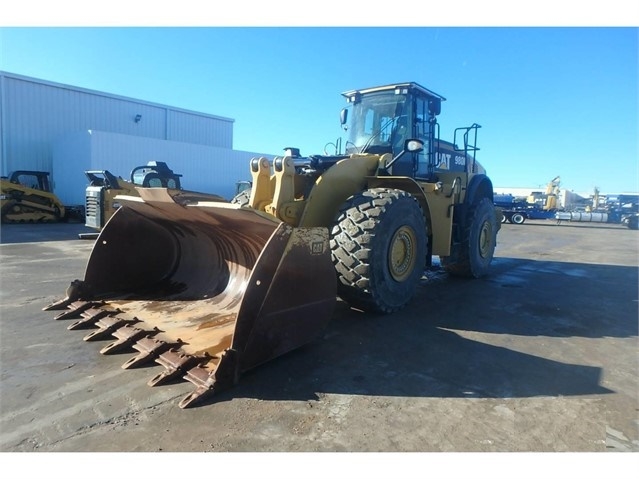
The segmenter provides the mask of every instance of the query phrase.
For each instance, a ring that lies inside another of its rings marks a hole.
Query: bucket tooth
[[[59,300],[57,300],[42,308],[43,311],[61,310],[66,308],[73,300],[67,297],[64,298]]]
[[[200,365],[190,369],[186,372],[185,379],[197,386],[195,390],[180,401],[179,407],[184,409],[190,407],[208,397],[222,390],[230,388],[238,382],[240,373],[239,362],[239,356],[236,350],[232,349],[227,349],[222,354],[218,365],[214,372]]]
[[[216,383],[214,373],[199,365],[194,368],[190,369],[184,377],[188,381],[197,385],[197,388],[191,393],[183,398],[179,403],[179,407],[183,409],[193,406],[194,404],[203,400],[204,398],[213,394],[215,390],[214,388]]]
[[[144,337],[131,346],[139,352],[139,354],[125,362],[121,367],[124,369],[132,368],[149,362],[154,360],[161,354],[173,347],[178,347],[180,344],[171,344],[161,340],[151,337]]]
[[[130,319],[119,316],[107,316],[98,320],[95,324],[99,329],[91,332],[82,339],[85,341],[92,341],[105,339],[111,337],[116,330],[126,325],[133,325],[140,321],[136,318]]]
[[[91,297],[90,288],[88,288],[84,282],[76,279],[77,280],[72,281],[67,289],[65,298],[56,301],[44,307],[42,311],[59,310],[63,309],[72,303],[77,301],[82,298],[86,298]]]
[[[54,317],[55,320],[59,320],[73,318],[80,316],[83,312],[95,307],[99,307],[103,303],[94,302],[80,301],[76,301],[71,303],[67,306],[67,310],[59,314]]]
[[[187,370],[194,367],[210,358],[206,356],[195,356],[183,353],[173,348],[168,351],[161,354],[154,360],[165,368],[165,371],[157,375],[148,382],[148,386],[155,386],[167,383],[177,377],[184,375]]]
[[[157,333],[159,330],[152,331],[148,331],[128,325],[125,325],[118,329],[112,333],[118,340],[109,344],[100,350],[100,354],[113,354],[119,352],[131,347],[133,343],[134,343],[143,337]]]
[[[84,329],[95,325],[96,322],[102,318],[120,313],[122,311],[116,310],[108,310],[96,308],[91,308],[81,313],[81,319],[76,321],[67,327],[68,330]]]

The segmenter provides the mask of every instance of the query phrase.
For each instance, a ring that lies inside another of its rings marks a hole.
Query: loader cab
[[[181,189],[181,185],[180,180],[181,174],[175,174],[168,166],[165,162],[157,161],[150,161],[144,166],[139,166],[133,169],[130,175],[131,183],[147,188],[162,187],[172,189]]]
[[[407,139],[419,139],[425,144],[422,151],[403,155],[393,166],[392,175],[405,176],[422,179],[433,179],[435,164],[434,143],[438,136],[438,125],[436,119],[441,110],[441,103],[445,98],[415,83],[405,83],[343,93],[351,108],[342,110],[341,120],[349,135],[346,144],[346,154],[361,153],[383,154],[390,153],[395,157],[401,153]]]
[[[10,176],[9,181],[15,184],[19,184],[26,187],[46,192],[52,192],[52,188],[49,179],[49,173],[41,171],[19,170],[13,172]]]

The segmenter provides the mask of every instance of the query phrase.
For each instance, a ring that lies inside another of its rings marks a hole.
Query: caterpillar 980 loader
[[[338,296],[358,310],[386,313],[397,311],[411,300],[425,269],[436,254],[445,270],[455,275],[478,277],[487,273],[493,257],[500,220],[493,204],[493,187],[484,169],[475,159],[478,124],[456,130],[453,143],[440,140],[437,118],[443,97],[413,82],[344,92],[349,105],[340,116],[350,136],[342,153],[302,157],[297,149],[288,148],[284,157],[252,159],[250,163],[252,186],[231,203],[182,201],[168,189],[139,189],[139,197],[118,197],[122,205],[102,231],[89,258],[84,278],[71,283],[65,297],[44,309],[63,309],[56,318],[77,318],[68,328],[96,327],[84,339],[116,338],[100,351],[105,354],[131,347],[139,353],[123,364],[124,369],[149,360],[164,366],[164,370],[148,382],[151,386],[179,376],[196,385],[196,389],[180,402],[180,407],[189,407],[211,394],[235,384],[243,372],[316,338],[331,317]]]

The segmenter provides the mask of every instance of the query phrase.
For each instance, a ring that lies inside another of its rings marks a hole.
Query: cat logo
[[[322,241],[316,241],[311,243],[311,254],[315,255],[319,254],[323,254],[324,250],[324,242]]]
[[[442,153],[437,153],[437,161],[438,159],[437,168],[439,169],[443,169],[448,170],[450,167],[450,160],[451,156],[450,154]]]

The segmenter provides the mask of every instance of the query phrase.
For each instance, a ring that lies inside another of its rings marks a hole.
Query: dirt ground
[[[0,312],[0,452],[605,452],[639,452],[638,303],[639,233],[621,226],[530,221],[522,225],[504,225],[500,231],[492,275],[478,281],[450,278],[436,267],[425,274],[416,297],[404,311],[387,316],[363,315],[339,302],[328,328],[315,342],[246,373],[237,386],[192,409],[180,410],[177,402],[194,388],[188,381],[152,388],[145,383],[161,370],[159,365],[125,371],[119,366],[133,354],[99,355],[100,344],[81,341],[87,331],[68,331],[66,322],[53,320],[54,312],[43,312],[41,307],[62,296],[71,280],[81,278],[94,241],[77,239],[84,225],[3,225],[0,236],[1,307]]]

